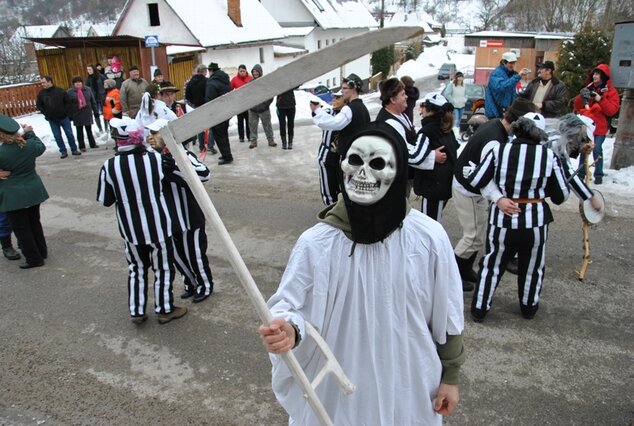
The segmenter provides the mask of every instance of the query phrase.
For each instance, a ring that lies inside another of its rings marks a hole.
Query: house
[[[301,51],[312,52],[329,46],[343,39],[357,35],[378,27],[377,23],[363,3],[357,0],[262,0],[262,4],[281,26],[288,37],[285,41],[286,47],[294,47]],[[342,78],[352,73],[359,75],[364,80],[369,78],[371,73],[370,60],[370,55],[366,55],[305,83],[305,86],[314,86],[322,84],[334,88],[340,86]]]
[[[476,55],[475,62],[474,84],[487,84],[489,76],[495,67],[499,65],[502,54],[507,51],[514,51],[518,58],[515,69],[528,68],[533,71],[527,79],[535,78],[539,65],[548,60],[557,63],[558,53],[563,41],[574,37],[572,33],[542,33],[520,32],[486,31],[481,31],[465,35],[465,47],[474,47]]]
[[[285,33],[277,22],[257,0],[128,0],[112,33],[113,36],[126,35],[142,38],[149,35],[154,35],[162,45],[166,45],[173,55],[168,57],[168,62],[187,63],[189,77],[195,64],[215,62],[230,75],[236,73],[239,64],[246,64],[249,69],[256,64],[261,64],[265,73],[276,69],[273,46],[275,41],[285,38]],[[141,71],[144,76],[151,75],[149,69]]]
[[[27,26],[21,26],[16,29],[9,42],[16,45],[19,44],[23,45],[27,61],[32,69],[31,72],[37,72],[37,59],[35,51],[45,47],[42,45],[33,43],[29,38],[61,38],[68,37],[72,34],[64,27],[59,25],[31,25]]]

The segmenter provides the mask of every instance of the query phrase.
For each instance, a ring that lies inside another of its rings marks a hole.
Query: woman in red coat
[[[575,97],[574,102],[574,108],[577,113],[590,117],[594,122],[596,126],[594,133],[594,139],[595,147],[593,153],[595,159],[599,156],[603,156],[602,145],[609,130],[609,124],[607,118],[616,114],[620,107],[620,98],[618,93],[610,80],[610,70],[608,64],[599,64],[591,73],[588,80],[588,84],[581,89],[580,94]],[[603,158],[601,158],[595,163],[594,178],[594,184],[602,184],[603,172]]]

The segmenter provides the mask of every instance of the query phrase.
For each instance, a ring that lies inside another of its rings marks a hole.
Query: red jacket
[[[591,97],[587,108],[585,108],[581,94],[577,95],[574,100],[574,110],[578,113],[590,117],[595,123],[596,127],[594,133],[595,136],[607,135],[609,129],[608,126],[607,118],[616,114],[620,107],[620,98],[618,93],[612,84],[609,78],[610,74],[610,70],[608,64],[599,64],[593,71],[598,69],[604,72],[608,79],[604,88],[598,89],[593,88],[592,77],[592,73],[590,74],[588,83],[585,87],[596,92],[601,96],[601,100],[597,103],[593,97]]]
[[[249,82],[252,81],[253,77],[249,74],[248,74],[243,78],[241,78],[239,74],[238,74],[231,79],[230,84],[232,90],[234,90],[239,88],[243,86]]]

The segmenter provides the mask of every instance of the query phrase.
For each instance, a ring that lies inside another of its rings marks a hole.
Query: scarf
[[[77,89],[78,107],[78,109],[83,109],[87,104],[85,97],[83,93],[83,89]]]

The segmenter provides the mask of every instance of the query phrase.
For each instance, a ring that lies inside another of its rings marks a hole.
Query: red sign
[[[502,40],[483,40],[485,46],[481,46],[484,47],[504,47],[504,41]]]

